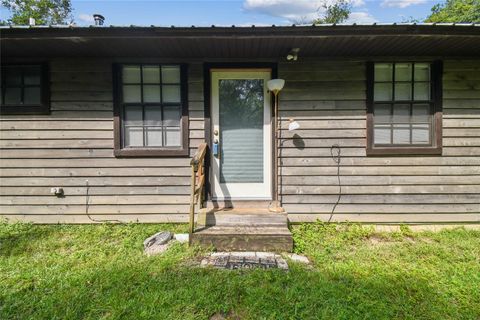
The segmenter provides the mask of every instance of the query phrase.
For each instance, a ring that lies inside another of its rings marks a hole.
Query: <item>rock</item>
[[[167,243],[172,237],[172,233],[168,231],[161,231],[148,238],[143,242],[144,246],[144,250],[154,245],[163,245]]]
[[[166,251],[171,245],[174,241],[170,241],[172,242],[167,242],[169,243],[159,245],[155,244],[149,247],[145,248],[144,253],[148,256],[157,255],[162,253]]]
[[[175,234],[174,233],[173,238],[176,240],[181,243],[185,243],[189,242],[189,234]]]
[[[305,256],[296,254],[294,253],[289,253],[291,254],[287,254],[287,256],[290,260],[298,263],[309,264],[311,264],[310,263],[309,259]]]

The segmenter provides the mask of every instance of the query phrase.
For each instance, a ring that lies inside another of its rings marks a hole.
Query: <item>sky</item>
[[[92,14],[99,13],[106,17],[105,25],[132,25],[187,26],[234,25],[238,26],[253,25],[285,25],[310,21],[318,15],[318,11],[322,4],[333,0],[187,0],[136,0],[99,0],[95,1],[81,0],[72,0],[74,21],[79,25],[88,25],[93,24]],[[348,23],[382,23],[403,22],[412,18],[421,20],[428,16],[433,5],[443,2],[443,0],[347,0],[352,2],[353,8]],[[2,7],[1,18],[4,19],[8,17],[8,13]]]

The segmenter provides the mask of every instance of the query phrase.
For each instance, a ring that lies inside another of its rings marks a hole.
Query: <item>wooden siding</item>
[[[112,62],[103,60],[58,59],[50,62],[51,96],[51,116],[2,116],[0,136],[0,171],[1,177],[0,200],[0,213],[7,218],[28,220],[41,223],[54,223],[58,222],[85,223],[92,222],[86,214],[86,179],[90,184],[88,212],[93,219],[150,222],[172,222],[187,221],[188,214],[190,171],[188,157],[171,158],[114,158],[113,153],[113,108],[112,85]],[[189,65],[188,83],[189,93],[190,130],[189,134],[191,151],[203,140],[203,68],[201,63]],[[50,194],[50,187],[63,187],[66,197],[58,198]]]
[[[444,61],[443,138],[443,156],[366,156],[366,81],[365,61],[341,61],[305,62],[300,59],[298,63],[281,63],[279,67],[279,77],[286,79],[286,86],[282,92],[280,105],[283,128],[287,128],[288,118],[295,118],[302,127],[296,131],[281,130],[286,139],[281,150],[282,196],[284,206],[293,222],[322,220],[376,223],[480,223],[480,61]],[[342,193],[340,201],[335,208],[339,191],[336,163],[332,159],[330,147],[336,144],[341,148],[340,178]]]
[[[295,63],[279,62],[279,77],[288,80],[280,98],[280,113],[283,128],[287,127],[288,119],[294,117],[302,127],[296,131],[282,130],[281,168],[282,200],[292,222],[322,220],[374,223],[480,223],[480,61],[444,61],[444,85],[443,156],[397,157],[366,156],[365,147],[366,108],[365,99],[365,61],[309,61],[301,59]],[[86,179],[90,184],[88,210],[93,219],[150,222],[187,222],[189,183],[189,158],[114,158],[113,150],[112,62],[103,60],[51,60],[51,116],[2,116],[0,130],[0,213],[7,218],[28,220],[41,223],[92,223],[86,214]],[[189,81],[190,141],[191,153],[204,139],[203,102],[203,68],[201,62],[189,64]],[[334,143],[340,146],[342,155],[340,173],[342,195],[335,213],[331,215],[339,191],[336,165],[331,156],[330,148]],[[63,187],[66,197],[58,198],[50,194],[50,187]]]

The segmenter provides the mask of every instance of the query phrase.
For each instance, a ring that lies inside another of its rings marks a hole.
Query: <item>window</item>
[[[120,156],[147,156],[188,155],[188,122],[186,98],[186,67],[182,65],[135,64],[125,64],[115,66],[117,93],[115,100],[115,155]]]
[[[395,62],[393,63],[369,63],[367,81],[367,100],[368,104],[367,121],[367,154],[441,154],[441,131],[442,127],[441,96],[441,79],[442,67],[441,62]]]
[[[48,83],[48,68],[46,64],[30,64],[26,65],[1,65],[1,114],[48,114],[50,108],[49,104]]]

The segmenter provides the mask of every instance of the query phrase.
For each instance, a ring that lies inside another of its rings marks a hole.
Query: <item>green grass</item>
[[[166,225],[98,225],[74,226],[66,225],[44,226],[0,223],[0,319],[209,319],[212,315],[221,314],[234,319],[480,319],[480,232],[461,229],[431,233],[414,233],[405,228],[401,232],[389,234],[376,233],[371,229],[354,225],[338,227],[319,223],[295,227],[293,231],[297,252],[308,255],[313,261],[313,268],[293,264],[288,272],[277,270],[229,271],[192,267],[202,254],[201,250],[176,244],[163,256],[145,257],[142,252],[142,242],[148,236],[162,229],[185,232],[186,226]]]

